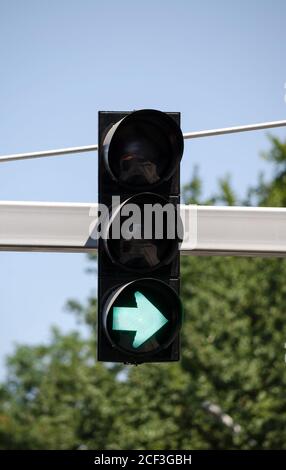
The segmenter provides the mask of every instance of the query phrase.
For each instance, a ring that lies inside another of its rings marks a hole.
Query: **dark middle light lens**
[[[152,229],[148,238],[144,238],[145,209],[150,210],[150,206],[156,205],[163,208],[169,201],[155,194],[149,193],[142,193],[130,198],[122,204],[117,214],[111,221],[109,228],[109,238],[105,241],[107,251],[112,261],[131,271],[150,272],[170,262],[173,258],[177,251],[178,245],[178,236],[181,221],[177,219],[177,210],[176,206],[172,205],[171,213],[163,212],[161,220],[156,220],[155,211],[152,215]],[[129,226],[134,236],[129,240],[122,238],[116,240],[112,238],[112,225],[117,224],[121,226],[127,220],[129,216],[122,216],[122,210],[126,204],[136,204],[140,211],[141,217],[141,223]],[[157,238],[158,234],[157,230],[162,228],[161,237]],[[174,238],[168,238],[169,233],[174,234]]]

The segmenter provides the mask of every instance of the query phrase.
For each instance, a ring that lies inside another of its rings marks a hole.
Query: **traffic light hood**
[[[183,137],[181,129],[171,116],[163,112],[155,110],[145,109],[144,110],[134,111],[114,124],[108,131],[104,138],[103,145],[104,159],[106,167],[112,178],[121,185],[130,189],[145,190],[152,188],[170,179],[178,166],[182,157],[184,145]]]

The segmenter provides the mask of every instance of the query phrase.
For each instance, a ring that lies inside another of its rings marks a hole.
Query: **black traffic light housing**
[[[153,231],[151,239],[112,240],[111,226],[123,211],[124,204],[129,202],[136,203],[140,207],[145,204],[170,203],[176,212],[180,202],[180,162],[183,151],[183,138],[180,128],[180,113],[164,113],[154,110],[143,110],[131,112],[99,112],[99,144],[98,173],[99,203],[110,208],[110,219],[105,238],[99,238],[98,243],[98,361],[133,363],[178,361],[180,352],[179,333],[182,313],[179,299],[180,276],[179,241],[177,236],[171,240],[155,240]],[[152,307],[148,299],[164,313],[166,325],[160,326],[161,330],[148,341],[142,342],[144,337],[139,341],[139,335],[128,331],[116,331],[123,326],[116,325],[115,313],[123,311],[120,303],[124,302],[125,308],[124,315],[133,315],[141,302],[145,311],[152,316]],[[112,212],[112,196],[120,196],[121,207]],[[113,307],[113,324],[111,312]],[[143,224],[140,228],[142,236]]]

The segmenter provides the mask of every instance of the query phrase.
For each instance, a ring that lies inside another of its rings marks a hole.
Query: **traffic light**
[[[98,361],[119,362],[136,364],[147,362],[163,362],[179,360],[180,347],[179,335],[182,319],[182,307],[179,295],[180,274],[179,245],[182,228],[179,214],[180,192],[180,162],[183,152],[183,137],[180,127],[180,114],[146,109],[132,112],[99,112],[99,210],[106,208],[105,217],[101,218],[101,236],[98,241]]]

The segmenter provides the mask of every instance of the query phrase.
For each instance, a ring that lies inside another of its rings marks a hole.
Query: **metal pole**
[[[286,120],[280,120],[282,121],[277,121],[248,125],[225,128],[210,130],[191,132],[183,134],[184,139],[190,139],[204,137],[214,136],[226,134],[242,132],[267,129],[286,126]]]
[[[0,163],[5,162],[12,161],[29,159],[45,157],[49,157],[62,155],[66,155],[78,153],[89,152],[98,150],[98,145],[89,145],[91,146],[71,147],[72,148],[59,149],[44,151],[25,153],[16,154],[0,156]]]
[[[183,134],[184,139],[190,139],[220,135],[234,133],[273,128],[282,127],[286,126],[286,120],[280,120],[282,121],[277,121],[248,125],[231,127],[218,129],[199,131],[191,132]],[[24,153],[0,156],[0,163],[12,161],[29,159],[55,156],[72,154],[77,153],[90,152],[98,150],[98,144],[93,145],[52,150],[35,152],[28,153]]]

